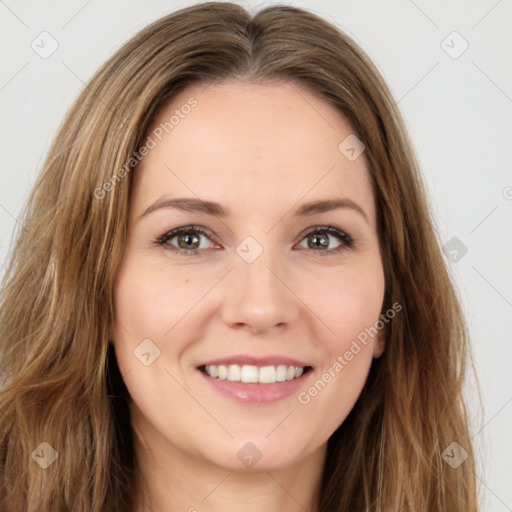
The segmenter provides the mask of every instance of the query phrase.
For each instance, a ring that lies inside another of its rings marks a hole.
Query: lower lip
[[[297,394],[312,371],[311,369],[299,377],[288,381],[278,382],[271,384],[245,383],[239,382],[234,382],[211,377],[202,371],[198,370],[208,384],[220,393],[230,398],[246,403],[270,403],[278,401]]]

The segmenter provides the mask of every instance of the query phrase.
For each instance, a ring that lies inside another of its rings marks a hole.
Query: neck
[[[183,451],[161,437],[155,431],[155,435],[151,435],[151,444],[141,441],[139,435],[134,435],[134,444],[136,459],[136,467],[135,512],[222,512],[239,509],[245,512],[259,512],[263,509],[267,512],[317,512],[322,473],[326,455],[326,444],[322,446],[290,467],[284,468],[255,468],[242,472],[230,469]]]

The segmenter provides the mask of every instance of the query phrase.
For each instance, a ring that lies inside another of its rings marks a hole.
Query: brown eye
[[[189,227],[178,228],[164,234],[157,239],[156,243],[166,248],[179,253],[189,253],[196,254],[201,249],[206,249],[211,248],[207,243],[202,245],[202,239],[210,240],[209,236],[205,230],[201,228],[192,226],[187,226]]]
[[[328,254],[336,253],[351,247],[353,244],[353,239],[347,234],[335,228],[327,226],[318,227],[305,234],[302,244],[306,243],[306,246],[300,244],[300,247],[313,250],[316,252],[324,252]],[[336,246],[336,240],[338,243]]]
[[[200,244],[200,235],[188,233],[177,235],[172,238],[176,238],[178,247],[184,249],[198,249]]]
[[[309,248],[316,248],[329,249],[329,234],[325,233],[312,233],[307,236],[307,239]]]

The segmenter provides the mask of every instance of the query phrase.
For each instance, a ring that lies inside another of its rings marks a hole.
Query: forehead
[[[284,82],[257,84],[235,80],[216,84],[200,84],[187,88],[165,105],[156,116],[147,134],[154,141],[154,146],[144,158],[135,172],[135,201],[139,210],[147,203],[164,195],[188,195],[230,204],[230,209],[256,207],[263,204],[295,205],[304,195],[306,200],[336,196],[348,197],[365,205],[371,218],[374,214],[373,197],[364,153],[351,162],[339,149],[340,143],[355,133],[348,120],[334,107],[296,83]]]

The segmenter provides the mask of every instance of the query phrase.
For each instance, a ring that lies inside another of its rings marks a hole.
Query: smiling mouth
[[[238,382],[252,384],[271,384],[293,380],[298,378],[312,370],[311,366],[300,367],[284,365],[270,365],[264,366],[231,364],[229,365],[204,365],[197,368],[210,377],[220,380],[226,380],[232,382]]]

